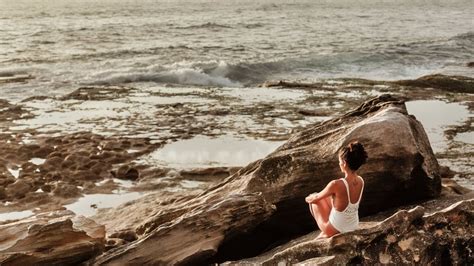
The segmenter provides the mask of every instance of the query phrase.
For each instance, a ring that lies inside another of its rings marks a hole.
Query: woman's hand
[[[317,194],[319,193],[313,193],[309,195],[305,198],[305,200],[307,203],[311,203],[317,198]]]
[[[305,198],[305,201],[308,203],[314,203],[325,198],[334,194],[335,194],[336,187],[335,189],[336,183],[336,181],[334,180],[330,182],[329,183],[321,192],[317,193],[313,193],[309,195]]]

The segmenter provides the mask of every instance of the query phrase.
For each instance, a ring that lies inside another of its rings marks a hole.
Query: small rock
[[[128,242],[135,241],[137,238],[137,236],[135,232],[131,230],[125,230],[121,231],[115,232],[110,235],[111,238],[117,238],[122,239]]]
[[[43,146],[45,147],[41,147],[33,152],[33,156],[35,157],[42,158],[46,158],[49,154],[53,152],[55,150],[52,147],[48,146]]]
[[[383,264],[389,264],[391,261],[391,255],[387,253],[380,253],[379,256],[379,262]]]
[[[57,196],[65,198],[70,198],[77,197],[82,194],[81,193],[78,187],[76,186],[62,182],[59,182],[56,186],[53,191],[53,193]]]
[[[49,159],[48,157],[41,167],[41,169],[45,169],[51,171],[51,170],[55,170],[59,169],[60,166],[63,161],[64,160],[60,157],[50,157]]]
[[[453,178],[455,174],[455,172],[451,170],[448,166],[444,166],[440,165],[440,174],[442,178]]]
[[[8,195],[15,198],[20,198],[24,197],[26,193],[28,193],[31,189],[32,188],[29,183],[28,183],[24,180],[17,180],[15,183],[11,184],[6,187],[7,195]]]
[[[50,184],[46,184],[42,186],[41,185],[41,189],[45,192],[48,193],[52,191],[52,186]]]
[[[119,238],[108,238],[105,247],[105,251],[107,251],[118,246],[124,245],[128,242],[124,240]]]
[[[79,170],[72,174],[73,179],[76,180],[98,180],[101,178],[98,175],[93,173],[92,171],[88,170]]]
[[[116,177],[120,179],[133,180],[137,180],[139,177],[139,171],[136,169],[127,165],[123,165],[117,170],[116,175]]]

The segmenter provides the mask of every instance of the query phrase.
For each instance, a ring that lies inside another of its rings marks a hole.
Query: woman
[[[309,205],[310,211],[321,231],[319,238],[323,238],[330,237],[338,233],[343,233],[357,229],[359,224],[358,209],[363,192],[364,184],[362,177],[358,176],[356,172],[362,164],[366,162],[367,158],[367,154],[362,144],[356,141],[342,148],[339,153],[339,167],[346,177],[331,181],[320,193],[313,193],[306,197],[306,201]],[[328,197],[331,196],[332,200]]]

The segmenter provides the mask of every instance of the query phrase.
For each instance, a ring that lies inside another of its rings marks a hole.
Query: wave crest
[[[241,83],[232,80],[226,77],[228,70],[227,64],[221,62],[210,71],[206,71],[200,68],[196,67],[183,66],[179,64],[174,64],[167,67],[152,66],[145,70],[138,70],[134,72],[124,72],[110,71],[97,74],[92,77],[95,81],[90,82],[90,84],[99,85],[110,85],[123,83],[142,82],[146,82],[167,83],[185,85],[207,86],[228,87],[242,87]]]

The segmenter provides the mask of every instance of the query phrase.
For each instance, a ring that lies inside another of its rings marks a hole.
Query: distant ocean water
[[[391,80],[417,77],[434,73],[456,74],[474,76],[473,70],[465,66],[467,62],[474,61],[474,4],[473,0],[447,1],[416,1],[411,0],[373,1],[368,0],[348,1],[246,1],[212,0],[168,1],[158,0],[0,0],[0,76],[19,75],[31,75],[35,78],[25,83],[0,84],[0,98],[17,98],[21,96],[62,94],[83,85],[108,84],[116,85],[171,84],[195,86],[243,87],[274,79],[313,80],[324,78],[353,77]]]

